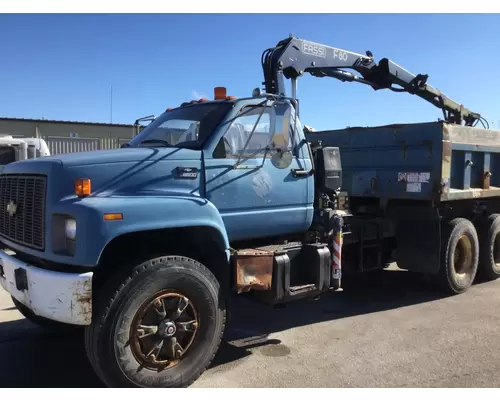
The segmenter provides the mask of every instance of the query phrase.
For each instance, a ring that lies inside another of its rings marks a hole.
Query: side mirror
[[[293,160],[293,156],[291,151],[286,149],[286,150],[279,149],[272,155],[271,159],[272,165],[279,169],[281,169],[288,168],[291,164]]]

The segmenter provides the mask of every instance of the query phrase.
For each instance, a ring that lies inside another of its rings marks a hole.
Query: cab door
[[[290,103],[273,103],[269,105],[249,105],[242,107],[229,125],[213,154],[205,159],[206,186],[205,191],[206,196],[219,210],[231,241],[294,233],[307,230],[311,222],[314,184],[312,175],[296,173],[296,171],[309,171],[311,166],[306,147],[298,141],[303,135],[298,133],[302,128]]]

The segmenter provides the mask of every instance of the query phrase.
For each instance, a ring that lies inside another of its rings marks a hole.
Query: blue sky
[[[298,14],[278,15],[143,15],[5,15],[0,15],[0,117],[37,118],[105,122],[110,122],[110,86],[113,85],[113,123],[131,123],[138,117],[161,113],[167,108],[192,99],[195,93],[212,96],[214,86],[226,86],[230,95],[249,96],[254,87],[262,85],[260,58],[262,51],[291,34],[312,41],[361,53],[371,50],[377,60],[387,57],[412,72],[430,74],[429,83],[457,101],[481,114],[497,128],[500,121],[500,81],[497,77],[500,63],[500,15],[302,15]],[[303,122],[318,129],[340,128],[350,126],[437,120],[441,115],[439,110],[412,95],[388,92],[375,92],[367,86],[322,78],[306,77],[298,80],[298,91]]]

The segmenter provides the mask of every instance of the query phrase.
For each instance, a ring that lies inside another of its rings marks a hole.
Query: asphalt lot
[[[382,275],[368,276],[361,282],[351,282],[342,294],[330,294],[317,301],[300,302],[279,310],[240,300],[228,336],[212,366],[192,387],[500,387],[500,281],[478,284],[465,294],[446,298],[439,295],[409,273],[398,271],[385,271]],[[48,333],[26,321],[13,307],[9,296],[0,289],[0,387],[102,387],[87,362],[80,334],[64,335]]]

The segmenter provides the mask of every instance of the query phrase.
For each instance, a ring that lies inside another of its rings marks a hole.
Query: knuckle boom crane
[[[296,79],[306,72],[316,77],[329,77],[338,79],[344,82],[357,82],[371,86],[375,90],[388,89],[395,92],[405,92],[416,95],[441,109],[446,122],[456,124],[470,126],[476,126],[479,121],[486,127],[484,118],[454,101],[427,83],[428,75],[422,74],[414,75],[392,61],[384,57],[377,65],[371,52],[367,51],[365,56],[360,54],[300,39],[290,35],[290,37],[281,41],[273,48],[269,48],[263,52],[261,61],[264,72],[264,83],[266,93],[277,95],[285,95],[284,77],[292,80],[292,97],[296,98]],[[350,69],[356,71],[359,75],[343,70]]]

